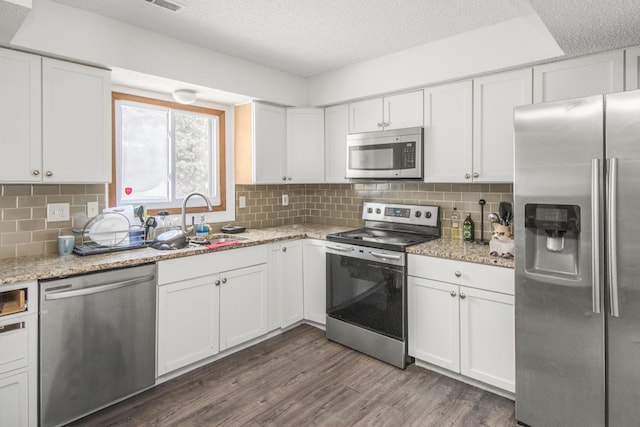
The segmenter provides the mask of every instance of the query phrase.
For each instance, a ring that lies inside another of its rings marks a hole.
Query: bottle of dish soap
[[[460,226],[458,213],[456,207],[454,207],[451,216],[451,238],[455,240],[460,239]]]
[[[195,233],[195,237],[198,239],[205,240],[208,236],[209,232],[209,228],[205,222],[205,219],[204,214],[201,214],[200,221],[196,228]]]

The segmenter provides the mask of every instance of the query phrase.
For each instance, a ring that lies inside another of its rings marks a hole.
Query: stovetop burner
[[[365,219],[365,227],[358,229],[326,235],[328,240],[337,242],[405,252],[407,246],[426,242],[440,237],[439,218],[439,210],[438,206],[390,205],[375,203],[365,203],[363,209],[363,219]]]

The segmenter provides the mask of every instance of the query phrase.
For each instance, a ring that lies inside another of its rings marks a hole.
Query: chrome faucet
[[[192,192],[185,197],[183,201],[181,213],[182,219],[182,229],[184,233],[188,235],[190,231],[188,229],[186,223],[186,206],[189,199],[193,196],[199,196],[204,199],[207,205],[209,211],[213,211],[213,207],[209,199],[203,194],[199,192]]]

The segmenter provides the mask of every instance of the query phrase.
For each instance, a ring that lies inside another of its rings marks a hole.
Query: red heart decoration
[[[133,190],[131,187],[125,187],[124,191],[126,195],[131,195],[131,194]]]

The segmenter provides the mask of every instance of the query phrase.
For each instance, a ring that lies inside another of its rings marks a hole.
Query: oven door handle
[[[352,252],[354,248],[350,247],[342,247],[330,245],[326,245],[326,248],[329,249],[346,252]]]
[[[370,254],[375,257],[385,259],[400,260],[403,258],[399,255],[391,255],[383,253],[375,252],[371,251]]]

